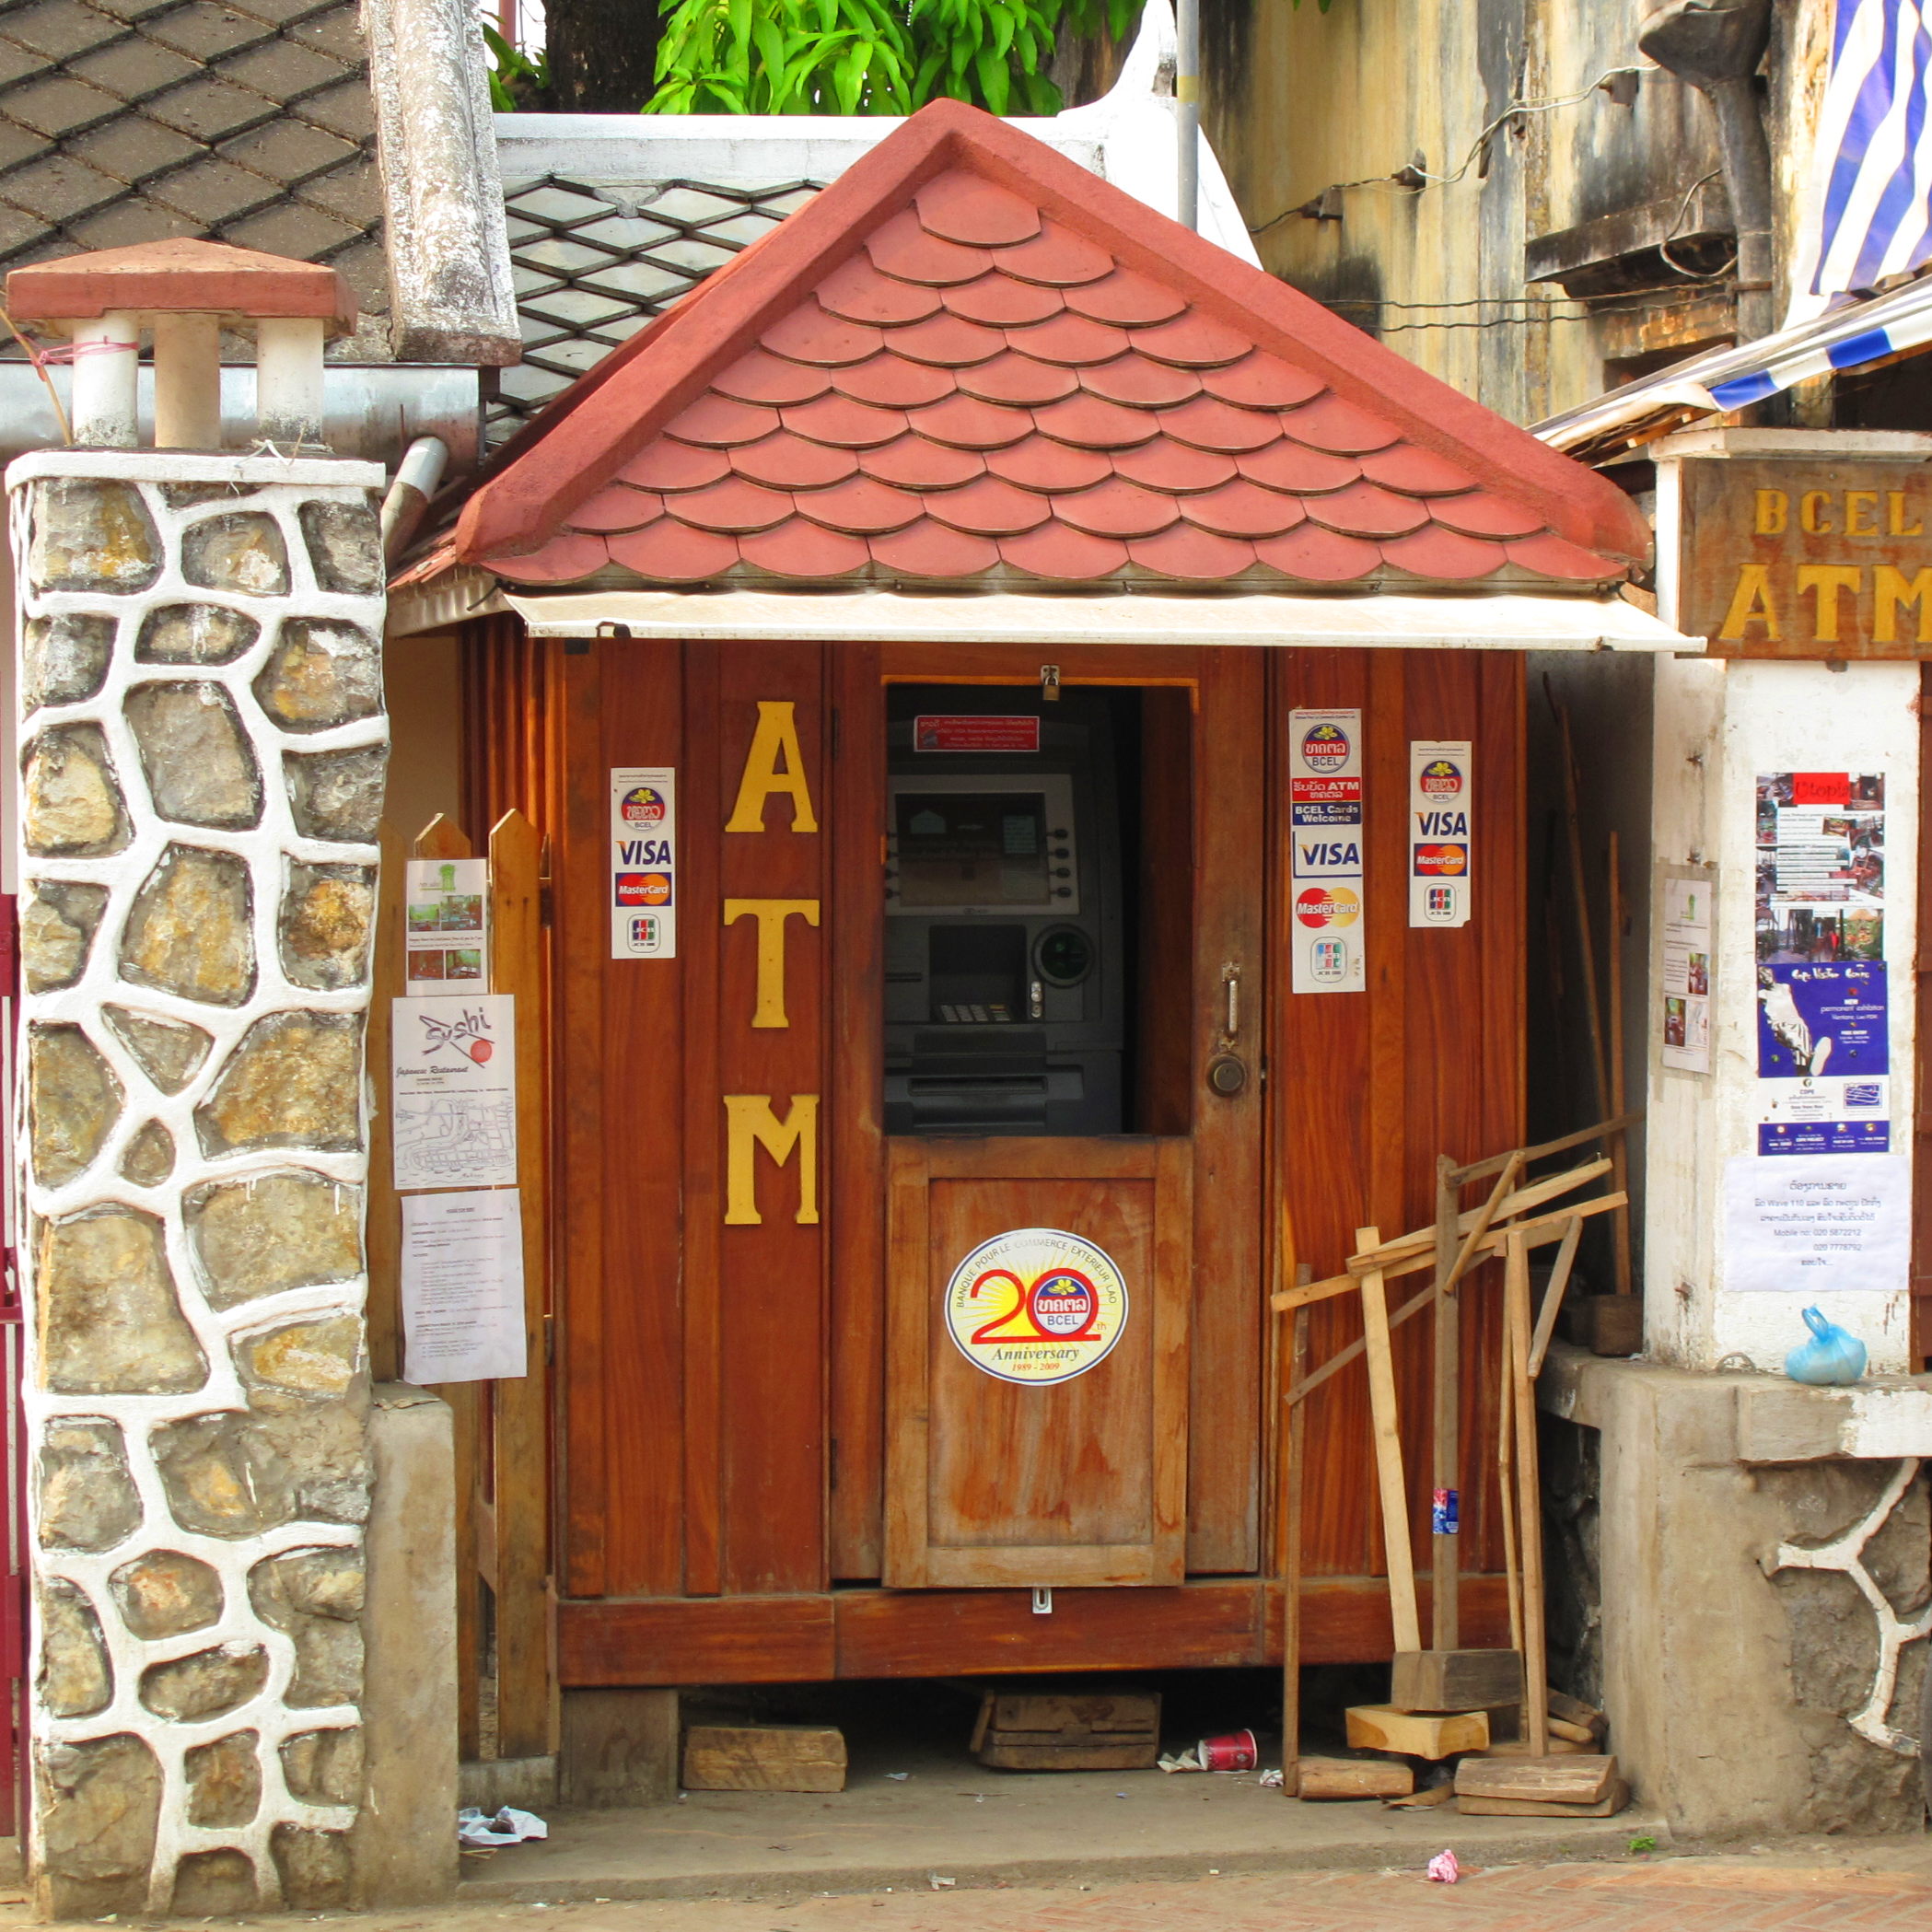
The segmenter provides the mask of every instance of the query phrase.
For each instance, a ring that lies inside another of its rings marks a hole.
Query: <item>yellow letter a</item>
[[[758,723],[744,764],[735,806],[725,829],[728,832],[757,832],[764,831],[765,802],[774,792],[789,795],[793,805],[792,829],[796,833],[818,832],[796,726],[793,701],[758,701]]]

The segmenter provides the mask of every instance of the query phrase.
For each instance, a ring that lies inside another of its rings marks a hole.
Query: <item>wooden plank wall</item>
[[[519,804],[552,839],[552,1088],[558,1316],[560,1589],[573,1599],[767,1594],[788,1600],[879,1572],[882,1412],[877,1383],[882,1231],[869,1216],[833,1219],[834,1193],[883,1170],[878,1125],[879,1052],[867,982],[875,984],[879,831],[853,756],[834,756],[834,719],[876,716],[882,663],[872,648],[529,641],[500,618],[467,627],[469,821]],[[1204,672],[1266,697],[1268,769],[1240,774],[1273,803],[1273,822],[1241,828],[1271,855],[1286,850],[1283,738],[1294,705],[1359,704],[1368,712],[1370,992],[1289,999],[1270,985],[1266,1161],[1286,1186],[1296,1261],[1332,1271],[1356,1224],[1418,1227],[1430,1217],[1436,1154],[1469,1160],[1516,1143],[1522,1131],[1522,664],[1505,653],[1228,652]],[[609,960],[608,772],[632,763],[677,767],[681,810],[680,960],[664,970]],[[1404,877],[1409,739],[1475,739],[1476,914],[1462,931],[1408,931]],[[1351,1370],[1315,1397],[1310,1418],[1308,1576],[1343,1579],[1379,1573],[1364,1386]],[[753,1151],[760,1223],[724,1226],[724,1094],[765,1096],[781,1123],[796,1095],[818,1095],[818,1222],[801,1222],[802,1159]],[[789,796],[764,799],[762,832],[725,834],[761,701],[789,704],[819,829],[795,831]],[[786,922],[786,1029],[754,1029],[757,922],[721,923],[724,898],[818,900],[820,925]],[[1483,1277],[1470,1289],[1464,1427],[1473,1472],[1490,1441],[1499,1284]],[[1413,1322],[1397,1342],[1419,1543],[1426,1543],[1427,1323]],[[1495,1509],[1483,1484],[1464,1478],[1465,1569],[1501,1567]],[[1251,1569],[1261,1548],[1250,1502],[1239,1496],[1213,1542],[1240,1559],[1191,1567]],[[1242,1389],[1194,1389],[1195,1405],[1221,1398],[1245,1430],[1273,1428],[1255,1370]],[[1314,1311],[1311,1361],[1317,1364],[1360,1332],[1357,1311],[1333,1303]],[[1286,917],[1279,886],[1254,895],[1253,917]]]
[[[1356,1227],[1375,1223],[1391,1235],[1433,1220],[1435,1156],[1472,1160],[1520,1143],[1524,1123],[1523,666],[1516,654],[1283,651],[1274,656],[1272,691],[1279,751],[1290,709],[1335,705],[1365,710],[1368,994],[1274,999],[1274,1163],[1286,1192],[1297,1263],[1311,1263],[1318,1276],[1340,1271]],[[1380,1529],[1370,1497],[1367,1386],[1360,1368],[1340,1373],[1309,1400],[1306,1571],[1309,1577],[1381,1574]],[[1406,918],[1408,741],[1434,739],[1474,741],[1473,918],[1461,930],[1410,930]],[[1500,1340],[1500,1268],[1488,1266],[1464,1292],[1463,1571],[1497,1571],[1503,1563],[1493,1471]],[[1396,1333],[1399,1393],[1418,1552],[1427,1564],[1430,1323],[1425,1318]],[[1310,1368],[1361,1334],[1360,1309],[1347,1298],[1310,1310]],[[1286,785],[1272,786],[1286,843]],[[1287,918],[1286,894],[1276,893],[1275,919]]]

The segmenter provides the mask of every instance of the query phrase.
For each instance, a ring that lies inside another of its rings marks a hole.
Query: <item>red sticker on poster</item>
[[[1841,773],[1793,773],[1791,805],[1796,806],[1832,806],[1848,804],[1850,796],[1850,774]]]
[[[1466,845],[1460,844],[1426,844],[1413,847],[1413,871],[1416,877],[1433,876],[1447,877],[1462,875],[1468,869],[1468,851]]]
[[[1031,716],[1007,715],[921,715],[914,718],[914,750],[923,752],[1039,752],[1041,718]]]

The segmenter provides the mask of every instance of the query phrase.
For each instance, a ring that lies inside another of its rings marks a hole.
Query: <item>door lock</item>
[[[1244,1089],[1249,1077],[1247,1065],[1243,1060],[1231,1053],[1221,1053],[1211,1058],[1206,1068],[1206,1082],[1211,1091],[1223,1098],[1229,1099],[1236,1097]]]

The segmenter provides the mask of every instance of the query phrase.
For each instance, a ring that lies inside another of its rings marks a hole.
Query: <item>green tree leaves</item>
[[[1141,0],[666,0],[657,68],[658,87],[643,111],[655,113],[907,115],[935,98],[958,99],[999,113],[1052,114],[1062,100],[1046,72],[1062,29],[1086,38],[1105,28],[1123,41],[1139,14]]]

